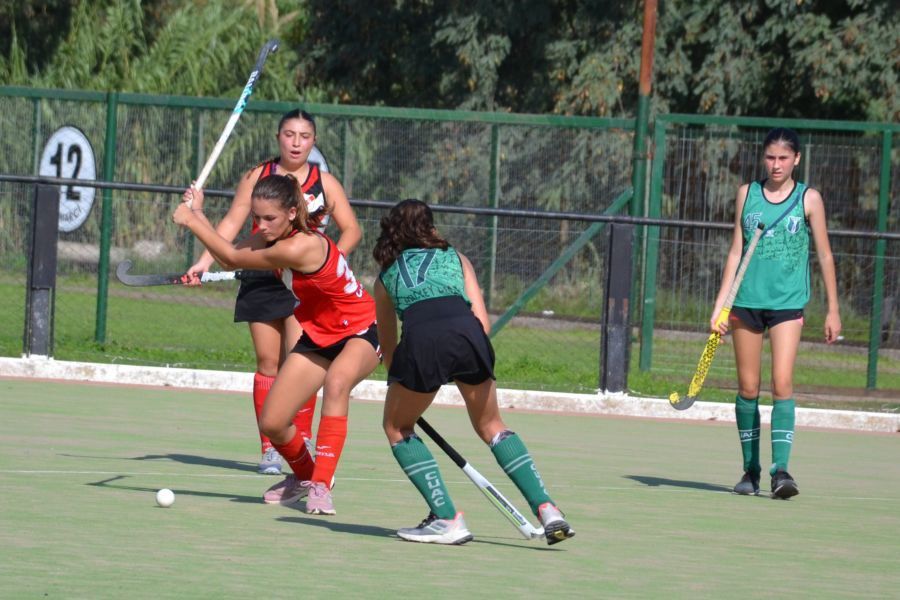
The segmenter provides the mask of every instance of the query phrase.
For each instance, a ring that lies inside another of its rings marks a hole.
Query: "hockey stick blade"
[[[125,260],[118,264],[116,271],[116,278],[125,285],[138,287],[172,285],[186,285],[191,281],[185,273],[155,274],[138,275],[129,273],[133,261]],[[244,278],[244,274],[239,271],[227,271],[225,272],[205,272],[200,278],[201,283],[220,281],[227,281]]]

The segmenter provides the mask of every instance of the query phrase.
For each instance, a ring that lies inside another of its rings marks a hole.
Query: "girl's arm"
[[[249,170],[238,184],[236,192],[228,211],[215,229],[222,237],[229,241],[234,241],[250,214],[251,208],[251,192],[258,177],[258,171],[261,167]],[[214,260],[222,264],[220,260],[212,255],[207,248],[201,255],[197,262],[188,269],[187,274],[192,280],[196,277],[199,284],[199,277],[210,268]],[[230,267],[223,265],[226,269]]]
[[[491,330],[491,322],[486,308],[481,290],[474,270],[469,260],[462,254],[457,252],[463,268],[464,282],[464,289],[471,303],[471,310],[481,323],[486,334],[489,334]]]
[[[815,244],[818,259],[825,287],[827,304],[827,312],[824,327],[825,341],[830,344],[837,340],[842,328],[839,310],[839,305],[834,261],[827,233],[827,226],[823,199],[817,190],[809,188],[803,201]]]
[[[710,317],[710,330],[725,334],[729,328],[727,322],[717,328],[716,323],[737,271],[743,253],[743,229],[741,221],[742,211],[750,184],[744,184],[738,189],[735,204],[735,217],[732,242],[725,261],[720,289],[717,295],[713,311]]]
[[[336,243],[340,251],[347,257],[355,249],[362,237],[362,231],[344,190],[339,181],[331,174],[320,171],[320,175],[325,195],[331,207],[331,215],[340,231],[340,235]]]
[[[382,352],[382,360],[386,369],[390,368],[394,352],[397,345],[397,320],[394,305],[379,276],[376,280],[373,293],[376,304],[376,314],[379,342]]]
[[[308,270],[319,265],[324,250],[318,253],[314,252],[314,243],[321,249],[321,242],[308,236],[298,235],[267,247],[244,246],[236,247],[216,231],[202,212],[203,202],[202,190],[190,189],[185,192],[185,197],[192,196],[192,208],[183,202],[176,209],[173,215],[173,221],[177,224],[187,227],[206,247],[213,256],[227,268],[237,268],[263,270],[272,270],[280,268],[291,268],[299,270]]]

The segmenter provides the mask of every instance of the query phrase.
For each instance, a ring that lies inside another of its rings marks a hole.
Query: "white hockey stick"
[[[217,142],[192,187],[196,189],[202,189],[222,151],[226,142],[245,108],[253,91],[253,87],[261,74],[268,55],[277,51],[279,44],[278,40],[273,39],[266,42],[260,52],[256,62],[243,91],[228,121]]]
[[[421,416],[417,422],[418,426],[435,442],[484,494],[488,499],[516,528],[524,538],[529,540],[538,539],[544,537],[544,531],[542,527],[537,528],[517,510],[513,504],[482,475],[473,467],[439,434]]]

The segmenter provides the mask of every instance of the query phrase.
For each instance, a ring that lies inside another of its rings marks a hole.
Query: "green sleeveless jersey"
[[[464,279],[461,260],[452,246],[445,250],[430,248],[412,248],[404,250],[392,264],[378,275],[391,298],[398,316],[402,321],[405,310],[418,301],[444,297],[461,296],[468,304],[472,304],[464,289]]]
[[[809,266],[810,236],[805,214],[803,197],[807,189],[805,184],[796,182],[791,194],[781,203],[775,204],[766,199],[761,182],[751,182],[741,216],[745,252],[758,223],[766,224],[766,229],[749,264],[733,305],[745,308],[777,310],[804,308],[810,297],[810,285]],[[772,229],[768,229],[799,196],[800,199],[782,219]]]

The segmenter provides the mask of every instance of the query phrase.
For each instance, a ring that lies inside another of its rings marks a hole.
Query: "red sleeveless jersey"
[[[310,214],[324,207],[326,203],[324,188],[322,182],[319,164],[310,162],[307,177],[301,185],[302,194],[307,203],[307,209]],[[277,173],[278,158],[264,162],[257,181]],[[319,218],[316,228],[323,234],[331,216],[326,214]],[[255,233],[258,228],[256,222],[252,220],[251,233]]]
[[[320,232],[314,232],[327,241],[327,254],[325,263],[314,273],[304,273],[291,269],[280,269],[280,277],[299,301],[293,312],[303,330],[315,344],[325,348],[350,336],[363,333],[376,321],[374,300],[357,281],[346,260],[332,240]],[[292,236],[300,232],[294,229]]]

